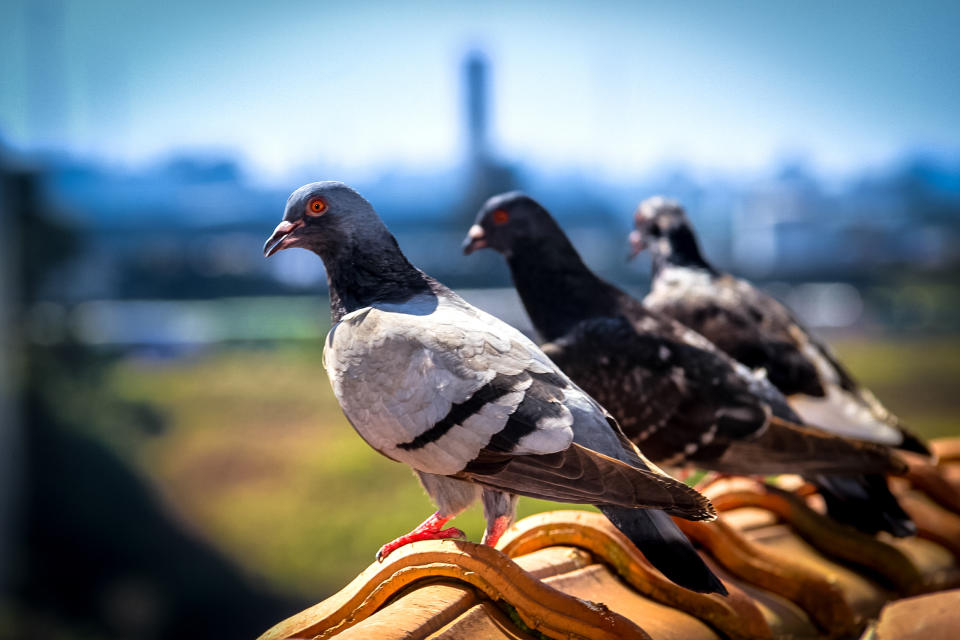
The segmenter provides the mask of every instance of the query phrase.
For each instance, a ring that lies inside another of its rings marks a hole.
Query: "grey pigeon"
[[[550,358],[615,416],[627,436],[658,464],[694,466],[739,475],[798,473],[847,498],[857,498],[871,509],[872,521],[888,517],[894,523],[884,527],[906,536],[915,530],[890,493],[881,474],[864,488],[863,473],[904,472],[904,464],[885,446],[837,437],[806,425],[772,384],[720,351],[703,336],[664,315],[645,308],[641,302],[595,275],[584,263],[551,214],[531,198],[517,191],[491,198],[481,209],[463,244],[466,252],[487,246],[504,254],[521,299],[538,333],[549,343],[542,346]],[[871,531],[872,524],[857,525]]]
[[[646,307],[675,319],[710,339],[716,346],[751,369],[760,370],[785,395],[790,406],[804,421],[836,434],[929,455],[926,445],[914,435],[844,368],[826,345],[815,338],[784,305],[748,282],[717,270],[703,256],[691,223],[679,203],[659,196],[642,201],[634,214],[635,228],[630,237],[634,256],[649,247],[653,263],[651,292],[643,299]],[[897,506],[882,477],[870,476],[858,478],[821,478],[820,487],[832,516],[868,530],[884,529],[901,536],[913,532],[913,526]]]
[[[321,257],[327,271],[333,325],[325,341],[324,362],[333,390],[348,420],[366,442],[386,457],[410,465],[439,510],[410,533],[381,547],[378,560],[410,541],[463,536],[461,531],[443,525],[481,497],[487,524],[483,542],[493,546],[514,518],[517,495],[597,506],[669,579],[696,591],[726,593],[723,584],[710,571],[667,514],[694,520],[712,520],[716,515],[707,498],[662,472],[628,442],[613,419],[600,405],[569,380],[539,348],[514,328],[465,302],[461,297],[411,265],[368,201],[340,182],[317,182],[300,187],[287,201],[284,217],[264,247],[266,257],[291,246],[309,249]]]

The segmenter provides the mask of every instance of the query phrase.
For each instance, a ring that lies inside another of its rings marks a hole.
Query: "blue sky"
[[[670,163],[723,170],[757,170],[785,156],[802,156],[821,169],[844,172],[885,163],[911,147],[960,150],[960,2],[850,2],[524,3],[262,2],[6,0],[0,4],[0,136],[19,148],[47,144],[116,161],[144,163],[186,148],[236,152],[254,169],[273,177],[306,165],[351,167],[442,166],[456,160],[462,151],[460,60],[471,47],[483,47],[493,64],[494,144],[501,154],[548,168],[585,169],[608,175],[627,175]],[[50,36],[37,12],[46,9],[61,26]]]

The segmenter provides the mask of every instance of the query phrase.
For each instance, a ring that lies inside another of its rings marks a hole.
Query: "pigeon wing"
[[[544,346],[545,352],[579,384],[617,417],[627,436],[655,460],[663,463],[704,462],[722,455],[731,442],[757,437],[768,425],[769,409],[752,391],[748,374],[710,346],[706,340],[672,322],[647,314],[637,325],[624,317],[598,318],[581,323],[559,340]]]
[[[529,497],[580,504],[607,505],[631,508],[639,507],[660,509],[674,515],[693,520],[713,520],[717,514],[708,500],[693,489],[665,474],[655,467],[644,469],[605,455],[573,442],[567,449],[553,454],[539,455],[511,455],[485,449],[459,476],[490,487]]]
[[[660,288],[657,295],[648,296],[647,303],[700,332],[737,360],[754,369],[764,369],[769,379],[789,400],[792,407],[805,421],[836,434],[892,445],[916,441],[876,399],[868,390],[859,385],[837,360],[826,346],[811,336],[784,305],[747,282],[730,276],[722,276],[672,295],[669,288]]]

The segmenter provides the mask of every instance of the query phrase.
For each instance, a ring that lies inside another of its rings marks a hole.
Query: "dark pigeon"
[[[328,277],[333,325],[325,341],[324,362],[333,390],[348,420],[365,441],[386,457],[411,465],[439,510],[413,531],[380,548],[378,560],[409,541],[461,537],[463,532],[443,525],[478,499],[482,499],[487,526],[483,541],[493,546],[514,518],[517,495],[598,506],[666,576],[682,586],[702,592],[727,592],[667,514],[698,521],[715,519],[713,507],[705,497],[659,470],[628,441],[609,414],[556,367],[533,342],[505,323],[468,304],[455,293],[411,265],[370,204],[354,190],[339,182],[320,182],[303,186],[289,197],[283,220],[265,245],[265,256],[290,247],[304,247],[322,257]]]
[[[479,213],[464,242],[465,253],[488,246],[504,254],[518,292],[536,329],[546,342],[542,348],[572,379],[614,414],[627,436],[657,463],[678,466],[687,465],[735,474],[797,473],[814,479],[825,473],[843,477],[833,484],[856,484],[851,491],[861,495],[860,483],[847,478],[904,471],[904,464],[883,445],[847,439],[806,426],[770,382],[733,360],[702,336],[669,317],[646,309],[641,302],[591,273],[552,216],[533,199],[516,192],[491,198]]]

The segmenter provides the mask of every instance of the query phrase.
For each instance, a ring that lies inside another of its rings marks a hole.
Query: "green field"
[[[278,590],[320,600],[339,588],[370,563],[379,544],[411,529],[433,510],[409,469],[380,456],[362,442],[343,417],[331,393],[321,365],[319,344],[311,342],[267,347],[229,347],[175,360],[126,358],[109,367],[104,389],[122,400],[146,404],[160,415],[162,426],[156,434],[131,439],[104,431],[97,435],[146,474],[174,513],[251,573],[262,576]],[[884,402],[925,437],[960,435],[955,416],[960,406],[960,341],[947,339],[871,342],[852,340],[835,345],[854,373],[869,384]],[[483,528],[477,506],[455,522],[477,541]],[[555,506],[525,499],[521,501],[521,516]]]

